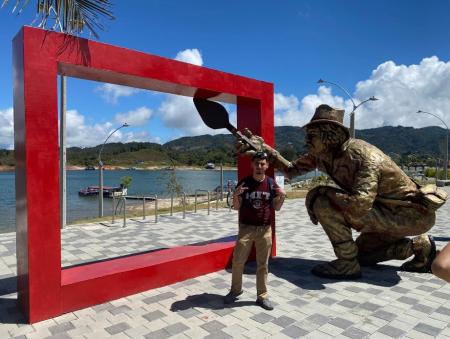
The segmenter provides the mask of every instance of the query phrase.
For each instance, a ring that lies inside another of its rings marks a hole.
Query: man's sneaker
[[[243,293],[242,289],[239,293],[235,293],[231,291],[226,295],[224,296],[223,301],[224,299],[224,304],[230,304],[237,300],[238,300],[238,296],[239,296]]]
[[[272,302],[267,298],[259,298],[256,300],[256,304],[267,310],[273,310],[274,308]]]

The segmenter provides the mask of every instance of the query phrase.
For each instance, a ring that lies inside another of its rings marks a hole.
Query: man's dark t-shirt
[[[240,181],[237,186],[238,186],[244,182],[244,186],[249,188],[241,195],[242,199],[242,204],[239,211],[239,221],[240,223],[258,226],[266,226],[271,224],[272,216],[274,212],[273,204],[274,190],[279,187],[273,179],[266,176],[262,182],[256,181],[252,176],[248,176]]]

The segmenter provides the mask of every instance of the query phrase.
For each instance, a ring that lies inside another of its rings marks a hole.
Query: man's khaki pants
[[[268,260],[271,252],[272,244],[272,231],[271,226],[254,226],[240,223],[237,242],[233,253],[232,268],[232,281],[231,292],[237,294],[241,292],[242,288],[242,277],[245,264],[252,248],[253,243],[255,243],[257,268],[256,276],[257,280],[257,295],[259,299],[263,299],[267,297],[267,290]]]

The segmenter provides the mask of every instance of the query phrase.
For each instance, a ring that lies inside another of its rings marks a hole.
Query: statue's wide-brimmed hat
[[[303,129],[314,125],[326,123],[336,125],[342,128],[349,137],[349,131],[347,127],[343,123],[344,113],[345,111],[341,109],[335,109],[328,105],[322,104],[316,108],[314,115],[309,123],[303,126]]]

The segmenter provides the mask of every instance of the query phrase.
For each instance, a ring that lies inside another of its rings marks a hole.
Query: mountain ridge
[[[212,135],[206,134],[198,136],[188,136],[169,141],[163,144],[147,142],[109,143],[105,145],[102,155],[102,161],[109,165],[140,166],[163,165],[168,166],[177,165],[202,166],[208,162],[221,163],[231,165],[236,165],[234,138],[231,134],[222,134]],[[424,162],[432,166],[437,156],[442,158],[444,153],[446,129],[435,126],[419,128],[396,126],[386,126],[369,129],[356,130],[356,137],[365,140],[379,148],[389,155],[398,163]],[[304,141],[305,132],[301,127],[293,126],[276,126],[275,131],[275,148],[289,160],[293,160],[306,151]],[[91,147],[71,147],[67,149],[68,165],[91,166],[97,164],[98,153],[101,145]],[[0,150],[0,165],[14,166],[14,152],[9,150]]]

